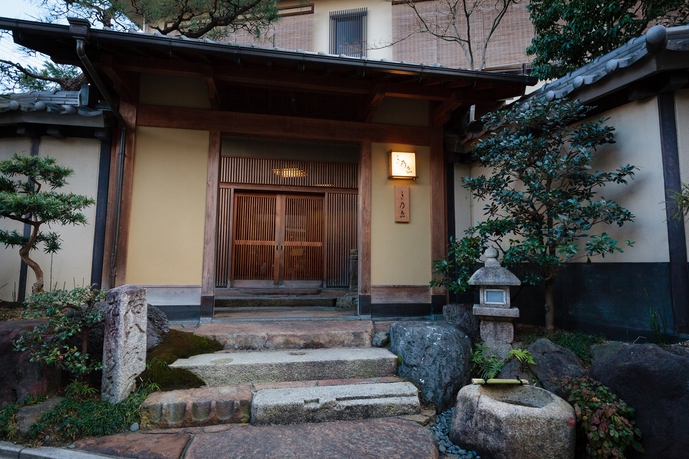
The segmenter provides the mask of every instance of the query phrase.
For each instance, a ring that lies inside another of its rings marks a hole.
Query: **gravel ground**
[[[448,434],[454,412],[454,408],[445,411],[437,415],[435,423],[430,424],[429,428],[437,440],[439,452],[443,456],[452,458],[467,459],[481,459],[479,455],[473,451],[468,451],[452,443],[448,438]]]

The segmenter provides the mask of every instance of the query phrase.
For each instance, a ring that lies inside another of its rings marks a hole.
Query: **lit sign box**
[[[416,180],[417,176],[417,171],[416,167],[415,154],[414,152],[399,152],[389,151],[389,179],[405,179]]]

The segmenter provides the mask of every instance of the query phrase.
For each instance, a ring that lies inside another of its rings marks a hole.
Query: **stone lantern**
[[[500,266],[497,249],[490,247],[483,253],[486,259],[484,267],[476,271],[469,280],[467,284],[478,286],[480,290],[480,304],[473,305],[473,313],[480,321],[480,335],[485,345],[491,349],[501,358],[507,357],[514,339],[514,329],[512,321],[519,317],[519,308],[511,308],[509,286],[518,286],[522,283],[515,275],[508,270]]]

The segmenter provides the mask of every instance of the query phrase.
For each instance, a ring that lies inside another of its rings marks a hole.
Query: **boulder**
[[[604,343],[592,345],[591,348],[592,361],[602,360],[627,347],[628,343],[621,342],[617,341],[608,341]]]
[[[169,331],[169,323],[167,317],[163,311],[149,304],[147,308],[147,334],[146,347],[148,351],[162,342],[163,338]]]
[[[448,304],[443,307],[443,314],[446,321],[447,322],[453,325],[463,332],[471,339],[472,343],[477,343],[480,339],[480,321],[473,313],[473,304]]]
[[[528,365],[533,373],[539,380],[545,389],[562,396],[558,380],[564,376],[568,376],[574,378],[578,378],[584,376],[586,372],[582,363],[576,355],[571,351],[555,344],[546,338],[541,338],[532,344],[527,348],[532,355],[536,365]]]
[[[471,343],[467,335],[450,324],[431,322],[395,322],[390,328],[391,351],[402,359],[398,367],[398,375],[414,383],[420,388],[422,399],[425,403],[434,403],[438,413],[451,407],[454,403],[457,392],[469,381],[470,375]]]
[[[14,351],[13,340],[18,338],[22,330],[30,330],[46,321],[42,320],[24,320],[22,321],[10,321],[0,322],[0,376],[0,406],[15,403],[29,397],[48,393],[58,389],[60,382],[60,370],[54,367],[47,367],[40,363],[31,362],[28,351],[20,352]]]
[[[534,377],[527,371],[523,371],[524,369],[521,363],[516,358],[512,358],[501,370],[497,377],[501,379],[523,379],[528,381],[531,383]]]
[[[372,338],[371,346],[376,347],[383,347],[387,346],[390,342],[390,336],[389,332],[385,331],[378,331]]]
[[[576,437],[575,428],[576,423],[574,410],[567,402],[546,390],[533,386],[490,386],[468,385],[461,389],[458,396],[449,434],[450,441],[466,449],[475,450],[482,457],[496,459],[561,459],[574,458]]]
[[[675,459],[686,458],[689,445],[686,423],[689,418],[689,349],[679,346],[671,346],[665,349],[652,344],[629,345],[604,359],[594,361],[590,371],[590,376],[608,386],[619,397],[635,410],[635,423],[642,433],[642,444],[645,450],[645,456],[630,450],[628,458],[654,458]]]

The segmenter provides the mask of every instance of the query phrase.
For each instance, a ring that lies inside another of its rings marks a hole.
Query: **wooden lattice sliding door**
[[[216,268],[216,287],[347,287],[349,283],[349,251],[357,247],[357,221],[356,164],[318,163],[223,157],[221,161],[221,175],[218,205]],[[280,177],[275,171],[284,172]]]
[[[233,239],[234,253],[232,268],[232,277],[240,283],[244,281],[252,285],[272,285],[277,277],[277,262],[278,242],[276,232],[277,214],[277,196],[248,195],[236,194],[234,206],[235,211],[234,221],[239,223],[234,226],[234,235]]]

